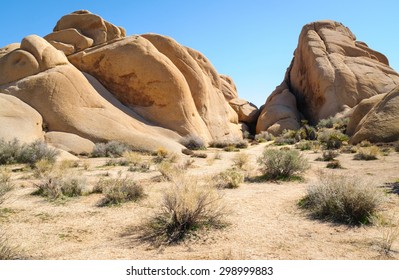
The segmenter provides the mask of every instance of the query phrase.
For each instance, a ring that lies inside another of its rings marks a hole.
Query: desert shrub
[[[318,140],[323,144],[325,149],[338,149],[342,147],[343,143],[344,142],[349,140],[349,137],[341,132],[342,131],[331,129],[327,129],[329,130],[323,130],[319,131],[318,136]]]
[[[125,202],[132,201],[136,201],[144,197],[144,191],[143,187],[131,179],[126,177],[122,178],[118,178],[106,179],[100,179],[95,188],[93,189],[97,192],[103,193],[105,197],[100,201],[99,206],[103,206],[118,205]]]
[[[358,146],[363,147],[368,147],[372,146],[371,142],[367,140],[365,140],[361,141],[358,145]]]
[[[154,242],[159,245],[175,243],[182,240],[193,232],[199,229],[210,228],[217,228],[224,225],[223,220],[226,213],[225,209],[222,203],[222,198],[214,188],[207,187],[199,185],[198,181],[191,178],[187,178],[183,180],[176,181],[172,187],[166,190],[157,213],[144,224],[144,231],[142,235],[143,239]]]
[[[280,146],[285,145],[292,145],[296,143],[297,142],[295,138],[285,138],[281,136],[277,136],[279,137],[276,137],[274,141],[274,145]]]
[[[194,159],[188,159],[185,161],[184,162],[182,166],[183,169],[185,170],[193,166],[193,165],[195,161]]]
[[[33,171],[34,177],[39,178],[43,177],[47,175],[52,171],[54,167],[54,163],[51,162],[46,159],[41,159],[34,164],[34,168]]]
[[[265,149],[262,154],[257,160],[260,165],[263,172],[265,178],[270,180],[279,179],[289,179],[295,175],[299,175],[309,168],[309,164],[305,158],[296,150],[287,150]]]
[[[239,149],[232,145],[228,146],[227,146],[223,148],[223,151],[228,152],[239,152]]]
[[[238,188],[244,181],[244,175],[239,171],[233,168],[224,171],[220,173],[213,178],[214,185],[218,188],[227,188],[231,189]]]
[[[389,156],[391,154],[392,150],[390,147],[382,147],[380,150],[381,154],[384,156]]]
[[[86,181],[82,177],[74,176],[68,175],[70,176],[49,176],[45,178],[38,184],[36,184],[37,190],[32,194],[42,196],[53,200],[58,199],[62,199],[66,197],[75,197],[83,195],[84,187],[85,189]]]
[[[249,160],[249,155],[245,153],[237,153],[234,157],[233,159],[234,165],[240,169],[242,169],[248,164]]]
[[[301,128],[296,131],[295,132],[294,139],[295,137],[296,141],[307,140],[316,140],[317,138],[317,132],[315,128],[306,124],[304,124]]]
[[[121,157],[125,152],[133,150],[131,149],[133,148],[124,143],[123,143],[116,141],[109,141],[111,142],[103,143],[96,143],[94,148],[91,154],[91,157]]]
[[[397,218],[391,217],[384,217],[380,215],[378,216],[373,217],[372,222],[375,226],[376,225],[381,235],[380,241],[379,244],[381,248],[386,255],[389,255],[392,251],[393,244],[398,240],[399,236],[399,221]]]
[[[326,166],[327,168],[334,169],[342,169],[342,166],[339,160],[333,160],[329,162]]]
[[[376,146],[372,146],[370,147],[359,148],[357,154],[355,154],[354,159],[357,160],[367,160],[365,161],[371,160],[375,160],[379,158],[377,157],[380,152],[379,148]]]
[[[314,146],[312,141],[302,140],[301,141],[295,144],[295,148],[300,150],[303,151],[307,150],[311,150],[315,147]]]
[[[345,130],[348,124],[349,120],[348,118],[342,118],[328,117],[330,118],[320,120],[317,126],[318,129],[327,128],[332,128],[343,131]]]
[[[6,193],[12,190],[14,186],[11,180],[11,175],[9,171],[5,169],[1,169],[0,172],[0,203],[1,205],[4,201]]]
[[[206,158],[209,156],[205,153],[194,153],[190,156],[192,157],[199,158]]]
[[[142,162],[131,164],[128,169],[128,171],[133,172],[148,172],[150,170],[151,166],[150,162],[146,161],[142,161]]]
[[[325,161],[332,161],[340,154],[337,151],[333,150],[324,150],[322,153],[322,158],[321,156],[320,160]]]
[[[157,165],[157,170],[161,173],[162,177],[168,181],[173,181],[180,177],[183,173],[184,170],[178,166],[175,165],[167,161],[165,161]]]
[[[14,260],[19,258],[16,248],[10,246],[7,238],[4,232],[0,230],[0,260]]]
[[[399,141],[398,141],[393,144],[393,145],[395,152],[399,152]]]
[[[169,156],[169,152],[165,148],[161,147],[157,149],[154,154],[156,156],[153,159],[154,162],[156,163],[160,163],[164,161]]]
[[[108,159],[105,164],[104,166],[128,166],[130,162],[125,159]]]
[[[261,131],[259,134],[255,135],[254,140],[258,142],[259,143],[265,142],[266,141],[270,141],[274,140],[275,137],[270,133],[266,131]]]
[[[198,136],[194,135],[190,135],[183,137],[180,141],[180,143],[188,149],[193,150],[201,150],[206,149],[205,143],[203,139]]]
[[[356,146],[348,145],[344,145],[346,146],[342,146],[340,150],[342,153],[346,153],[348,154],[353,153],[357,153],[357,148]]]
[[[33,166],[37,162],[42,159],[45,159],[51,162],[55,162],[55,160],[59,152],[52,148],[50,148],[43,142],[39,140],[33,142],[29,144],[22,144],[16,139],[10,141],[6,141],[0,138],[0,164],[28,163]]]
[[[382,192],[374,186],[364,182],[360,178],[339,176],[330,174],[321,174],[317,184],[308,187],[306,196],[301,200],[300,205],[310,211],[314,217],[349,224],[367,224],[372,222],[372,218],[380,209],[384,201],[384,197]]]
[[[234,139],[230,140],[220,140],[209,143],[209,146],[215,148],[222,148],[222,149],[226,148],[239,149],[243,149],[248,147],[248,141],[247,141],[243,139]]]

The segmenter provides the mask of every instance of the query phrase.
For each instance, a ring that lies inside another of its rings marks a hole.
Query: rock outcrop
[[[177,152],[183,147],[178,143],[182,136],[191,135],[199,136],[207,142],[215,140],[242,138],[238,116],[226,99],[226,94],[236,98],[238,97],[233,81],[227,77],[219,75],[210,62],[198,51],[182,46],[169,37],[153,34],[146,34],[126,37],[125,30],[110,23],[98,16],[85,11],[78,11],[60,18],[53,32],[43,38],[33,35],[25,37],[20,44],[13,44],[0,49],[0,92],[16,97],[39,112],[47,129],[45,138],[48,142],[78,154],[80,150],[70,145],[74,140],[83,138],[93,142],[116,140],[130,144],[140,149],[153,151],[161,147]],[[90,148],[87,141],[83,153]],[[61,141],[64,136],[66,143]]]
[[[305,25],[300,35],[298,45],[291,64],[287,70],[283,84],[283,88],[279,87],[274,91],[267,101],[258,121],[257,131],[268,130],[274,133],[279,133],[285,128],[289,129],[297,126],[293,123],[298,120],[299,112],[312,124],[316,124],[320,120],[334,115],[357,105],[363,100],[379,94],[387,93],[399,84],[399,74],[389,67],[387,58],[380,53],[369,48],[365,43],[357,41],[355,35],[346,27],[340,23],[332,21],[320,21]],[[277,96],[283,94],[287,96],[292,94],[295,98],[296,106],[294,107],[292,97],[282,97],[279,105],[282,111],[272,104],[267,104],[276,100]],[[276,123],[279,129],[270,128]],[[282,116],[276,118],[276,114]],[[270,107],[274,108],[271,113]],[[286,104],[283,99],[287,100]],[[272,114],[273,118],[269,119]]]
[[[363,117],[357,126],[353,136],[350,140],[351,143],[355,144],[365,140],[372,142],[393,142],[399,140],[399,86],[398,86],[383,96],[379,102],[371,108],[369,112]]]

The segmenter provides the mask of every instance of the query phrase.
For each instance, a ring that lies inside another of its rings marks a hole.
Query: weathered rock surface
[[[351,143],[355,144],[360,142],[363,140],[367,140],[373,142],[393,142],[399,140],[399,86],[398,86],[385,95],[383,97],[362,119],[358,125],[354,134],[350,140]]]
[[[295,97],[298,109],[310,123],[315,124],[321,119],[329,117],[355,106],[363,100],[379,94],[387,93],[399,84],[399,74],[389,67],[387,58],[380,53],[369,48],[365,43],[356,41],[355,35],[347,28],[340,23],[332,21],[320,21],[305,25],[300,35],[297,49],[295,51],[293,60],[287,71],[284,81],[286,87]],[[273,121],[268,120],[260,115],[257,131],[266,130],[273,125]],[[295,127],[294,122],[296,112],[293,108],[288,122],[291,127]],[[272,102],[273,97],[266,102],[264,112],[269,106],[268,102]],[[292,108],[292,100],[288,106]],[[277,118],[281,126],[281,118]],[[275,92],[271,96],[279,94]],[[284,100],[280,105],[284,106]]]
[[[42,122],[42,117],[37,111],[17,98],[9,95],[0,93],[0,138],[9,141],[13,140],[14,138],[27,143],[43,139]]]
[[[258,108],[253,104],[243,99],[239,98],[234,98],[229,101],[230,106],[231,106],[238,115],[238,118],[239,122],[243,122],[248,124],[252,124],[257,122],[258,117],[259,113]]]
[[[44,137],[46,142],[54,147],[61,149],[75,155],[87,155],[92,152],[95,145],[92,141],[86,139],[74,134],[55,131],[45,133]]]

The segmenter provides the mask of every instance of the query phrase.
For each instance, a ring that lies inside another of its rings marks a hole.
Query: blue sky
[[[259,106],[263,104],[267,97],[282,80],[296,47],[299,34],[303,25],[310,22],[323,19],[331,19],[341,22],[352,30],[358,40],[366,42],[370,47],[385,54],[394,69],[399,70],[399,43],[397,14],[399,10],[399,1],[371,1],[367,0],[359,1],[340,0],[328,1],[303,1],[219,0],[177,0],[163,1],[159,0],[123,1],[118,0],[108,1],[82,1],[68,0],[66,1],[7,1],[2,4],[2,11],[0,19],[0,47],[13,42],[19,42],[25,36],[31,34],[45,35],[51,32],[57,21],[63,15],[79,9],[86,9],[127,30],[128,35],[152,32],[170,36],[182,44],[198,50],[208,57],[219,72],[231,76],[237,84],[239,95]]]

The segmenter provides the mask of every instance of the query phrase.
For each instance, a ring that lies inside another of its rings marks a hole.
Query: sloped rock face
[[[355,35],[347,28],[340,23],[332,21],[319,21],[304,26],[300,35],[298,45],[291,64],[288,69],[283,83],[286,88],[283,90],[277,89],[268,100],[258,122],[257,131],[266,130],[273,126],[273,122],[263,117],[271,106],[267,103],[275,100],[276,96],[287,90],[295,97],[297,108],[293,108],[292,101],[287,101],[287,107],[284,102],[280,103],[284,108],[289,119],[288,123],[292,126],[299,113],[303,114],[305,119],[309,120],[311,124],[315,124],[320,120],[344,111],[349,107],[353,108],[363,100],[379,94],[387,93],[399,84],[399,74],[389,67],[387,57],[371,49],[364,43],[356,41]],[[285,117],[283,116],[275,121],[281,123]],[[279,131],[287,126],[280,125]]]
[[[42,117],[37,111],[17,98],[9,95],[0,93],[0,139],[4,139],[6,141],[11,141],[15,138],[23,142],[29,143],[38,140],[43,140],[42,123]]]
[[[200,53],[192,49],[182,46],[172,39],[164,36],[153,34],[126,37],[124,29],[116,26],[87,11],[78,11],[60,18],[53,32],[44,38],[34,35],[24,38],[20,44],[13,44],[0,49],[0,92],[16,97],[39,112],[47,129],[47,141],[76,153],[80,150],[71,144],[74,140],[85,143],[86,151],[92,142],[116,140],[130,144],[140,149],[153,151],[161,147],[177,152],[183,148],[178,142],[184,135],[197,135],[206,141],[242,138],[238,116],[226,99],[226,94],[238,97],[233,81],[229,78],[219,75],[210,62]],[[65,143],[61,140],[65,136]]]
[[[373,142],[393,142],[399,140],[399,86],[398,86],[385,95],[383,97],[376,105],[371,108],[369,112],[365,115],[357,126],[354,134],[350,140],[351,143],[355,144],[365,140]]]

